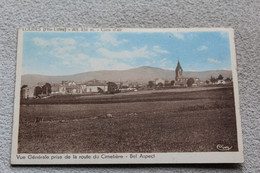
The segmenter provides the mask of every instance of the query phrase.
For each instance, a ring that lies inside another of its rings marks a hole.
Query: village
[[[217,86],[229,85],[232,83],[232,79],[228,78],[224,79],[224,78],[220,73],[218,77],[211,77],[207,80],[203,81],[198,78],[186,77],[183,76],[183,70],[181,66],[179,60],[177,66],[175,70],[175,80],[169,80],[161,78],[156,78],[156,79],[144,82],[130,81],[105,81],[94,79],[87,81],[83,82],[67,81],[62,81],[59,83],[40,82],[35,86],[22,85],[21,90],[21,99],[46,98],[55,95],[84,95],[107,94],[111,94],[129,92],[136,92],[144,90],[161,90],[177,88],[196,87]]]

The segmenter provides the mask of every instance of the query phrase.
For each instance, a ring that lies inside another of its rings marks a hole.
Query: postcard
[[[244,161],[239,103],[234,36],[234,31],[230,28],[155,28],[139,29],[117,28],[35,28],[20,28],[18,32],[17,64],[14,109],[12,145],[11,164],[15,165],[32,164],[168,164],[191,163],[240,163]]]

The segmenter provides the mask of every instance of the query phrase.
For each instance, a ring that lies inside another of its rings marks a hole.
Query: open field
[[[90,153],[113,152],[200,152],[217,151],[216,146],[220,144],[232,147],[231,151],[237,151],[236,123],[233,93],[232,88],[218,88],[220,89],[186,92],[161,92],[133,95],[117,95],[109,97],[85,97],[77,96],[77,98],[73,96],[67,98],[63,98],[66,104],[60,104],[61,98],[50,98],[38,103],[26,104],[22,104],[20,111],[19,144],[18,153]]]
[[[21,104],[25,104],[29,105],[34,104],[96,104],[117,103],[121,103],[126,102],[124,103],[135,102],[143,102],[166,101],[178,101],[183,100],[206,99],[210,99],[212,98],[217,99],[217,98],[221,99],[226,92],[230,92],[230,88],[210,87],[203,87],[199,88],[180,88],[164,90],[149,90],[134,92],[125,93],[111,94],[90,94],[60,95],[55,95],[50,97],[46,99],[25,99],[21,100]],[[226,95],[229,100],[234,97],[231,95]],[[214,90],[214,92],[210,92],[210,90]]]

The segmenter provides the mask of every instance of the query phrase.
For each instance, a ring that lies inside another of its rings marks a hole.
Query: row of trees
[[[48,83],[46,83],[46,84],[42,86],[43,87],[38,86],[34,88],[34,96],[37,97],[38,97],[42,94],[46,95],[50,95],[52,91],[51,89],[51,85]],[[21,88],[21,93],[23,89],[29,86],[27,85],[23,85]]]
[[[39,86],[35,87],[34,95],[37,97],[38,97],[42,94],[46,95],[50,95],[52,91],[51,86],[49,83],[47,83],[41,87]]]
[[[216,78],[211,76],[210,80],[206,80],[206,83],[209,84],[209,82],[214,83],[218,82],[219,80],[223,80],[224,78],[221,74]],[[232,80],[230,78],[226,78],[225,81],[227,82]]]

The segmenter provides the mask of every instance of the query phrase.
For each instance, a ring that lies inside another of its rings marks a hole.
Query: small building
[[[60,87],[59,85],[59,93],[62,94],[66,94],[66,87],[61,85]]]
[[[93,93],[102,92],[106,92],[108,91],[108,87],[107,84],[101,82],[97,80],[90,80],[90,81],[80,84],[79,91],[79,93]]]
[[[60,85],[61,84],[52,84],[51,89],[51,94],[59,94],[60,92],[59,93]]]
[[[22,88],[21,91],[21,97],[20,95],[21,99],[28,99],[36,97],[35,96],[34,92],[35,94],[35,87],[34,86],[28,87],[29,86]]]
[[[80,86],[75,83],[74,81],[62,81],[61,85],[59,85],[58,93],[61,94],[78,94],[80,90]]]
[[[161,84],[159,83],[163,84],[164,87],[165,84],[165,80],[160,78],[158,79],[156,79],[155,82],[156,85]]]
[[[66,92],[66,94],[76,94],[80,93],[79,90],[80,90],[80,86],[76,85],[71,85],[69,86],[68,86],[65,88]]]
[[[62,81],[62,85],[65,86],[72,86],[77,84],[73,81]]]
[[[182,80],[176,81],[175,80],[174,86],[177,87],[187,87],[187,82],[188,78],[182,78]]]
[[[216,84],[225,84],[227,83],[223,80],[218,80]]]

